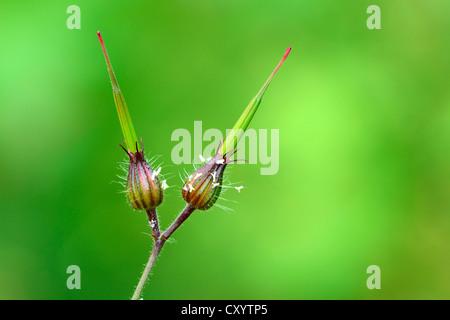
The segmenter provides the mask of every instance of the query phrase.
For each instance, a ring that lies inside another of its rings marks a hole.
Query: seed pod
[[[124,98],[115,75],[100,32],[99,30],[97,33],[104,55],[111,83],[113,90],[113,95],[118,115],[124,138],[125,143],[127,148],[132,151],[135,152],[139,151],[139,144],[137,140],[137,136]]]
[[[219,146],[214,157],[213,157],[205,164],[191,175],[185,182],[182,191],[182,195],[185,201],[191,206],[196,209],[202,210],[206,210],[213,206],[219,197],[222,187],[223,174],[227,163],[240,160],[229,160],[236,151],[236,147],[239,141],[242,137],[257,110],[268,87],[275,75],[291,51],[291,47],[288,47],[283,57],[277,66],[258,93],[250,102],[224,141]],[[237,188],[238,192],[241,189]]]
[[[185,181],[182,191],[182,195],[185,201],[193,207],[200,210],[206,210],[213,206],[220,194],[222,187],[223,177],[223,173],[227,164],[230,162],[226,160],[233,154],[223,155],[217,152],[209,161],[196,171]]]
[[[123,148],[128,155],[130,160],[129,165],[126,187],[126,194],[128,200],[134,209],[139,210],[146,210],[154,209],[162,203],[163,195],[161,184],[158,177],[159,171],[153,171],[152,169],[145,159],[143,152],[143,149],[134,153]]]
[[[228,135],[225,140],[220,149],[220,152],[223,154],[230,150],[234,150],[248,127],[259,106],[266,91],[274,77],[288,56],[291,50],[291,47],[288,47],[283,57],[275,69],[266,81],[263,86],[254,98],[250,102],[235,124],[233,128]]]

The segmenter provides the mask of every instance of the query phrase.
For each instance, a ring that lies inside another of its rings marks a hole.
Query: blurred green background
[[[232,202],[218,202],[235,210],[232,214],[216,207],[206,213],[197,211],[173,236],[174,242],[165,246],[145,292],[144,299],[450,299],[450,154],[449,29],[450,5],[448,1],[338,1],[187,0],[147,1],[2,1],[0,13],[0,146],[0,299],[129,299],[138,280],[152,244],[145,213],[134,212],[126,202],[116,175],[121,173],[117,166],[126,156],[117,144],[123,141],[105,63],[95,31],[101,30],[120,86],[125,96],[137,132],[153,155],[162,155],[166,173],[172,173],[165,200],[158,213],[165,229],[183,207],[178,172],[193,170],[191,165],[172,165],[170,154],[174,145],[170,136],[177,127],[192,130],[194,120],[203,120],[203,128],[229,129],[290,45],[293,50],[270,87],[250,127],[280,130],[280,167],[277,175],[260,175],[261,164],[236,166],[227,172],[231,182],[241,182],[247,189],[225,194]],[[81,267],[81,290],[66,289],[66,267],[75,264]],[[375,264],[381,267],[381,290],[366,289],[366,267]],[[368,30],[366,8],[374,3],[381,7],[381,30]],[[81,8],[81,30],[68,30],[66,8],[74,3]]]

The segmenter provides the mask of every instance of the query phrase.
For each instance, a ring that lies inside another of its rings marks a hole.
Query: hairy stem
[[[146,266],[138,284],[132,297],[131,300],[138,300],[141,295],[145,285],[148,279],[155,262],[165,242],[165,241],[159,239],[154,242],[153,249],[150,256],[149,260]]]
[[[161,237],[163,240],[167,240],[180,225],[188,218],[195,209],[195,208],[188,204],[187,204],[183,211],[180,214],[172,224],[163,234]]]
[[[159,228],[159,224],[156,209],[152,209],[147,211],[150,226],[152,230],[152,237],[155,239],[150,257],[133,295],[131,300],[138,300],[141,295],[145,285],[150,275],[152,269],[161,250],[163,246],[166,241],[181,224],[191,215],[195,208],[188,204],[183,210],[180,214],[165,232],[161,235]]]
[[[149,209],[151,210],[147,210],[147,213],[149,221],[150,226],[152,230],[152,237],[156,240],[160,238],[160,234],[158,217],[156,211],[156,209]]]

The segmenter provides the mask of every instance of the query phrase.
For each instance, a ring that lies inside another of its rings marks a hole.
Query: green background
[[[216,207],[207,212],[196,212],[173,236],[175,242],[165,245],[143,297],[147,299],[450,299],[450,183],[449,2],[444,0],[346,1],[179,0],[178,1],[2,1],[0,13],[0,148],[0,299],[128,299],[136,285],[152,243],[145,214],[131,210],[118,183],[119,164],[126,156],[117,144],[123,140],[114,105],[110,83],[96,31],[100,29],[136,128],[151,155],[162,155],[165,173],[171,173],[164,203],[159,209],[161,225],[165,229],[184,206],[180,193],[179,171],[192,171],[191,165],[173,165],[171,133],[178,128],[193,130],[193,121],[202,119],[204,128],[230,129],[290,44],[292,52],[272,83],[250,127],[280,130],[280,167],[277,175],[260,175],[261,164],[238,165],[225,171],[230,180],[246,186],[240,193],[230,189],[225,197],[236,202],[218,202],[234,210],[233,214]],[[366,8],[374,3],[381,7],[381,30],[368,30]],[[68,30],[66,8],[74,3],[81,8],[81,30]],[[81,290],[67,290],[67,266],[78,265],[81,269]],[[369,290],[366,286],[368,265],[381,267],[381,290]]]

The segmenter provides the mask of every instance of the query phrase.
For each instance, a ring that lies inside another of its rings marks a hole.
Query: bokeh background
[[[219,208],[194,214],[173,236],[174,242],[165,246],[145,292],[144,299],[450,299],[450,181],[449,2],[440,0],[352,1],[173,0],[169,1],[57,1],[2,1],[0,13],[0,148],[0,299],[129,299],[138,280],[152,245],[145,213],[134,212],[127,204],[117,178],[119,162],[126,158],[118,144],[122,140],[106,66],[95,31],[101,30],[136,129],[152,155],[162,155],[165,173],[171,173],[166,198],[158,213],[165,229],[183,207],[178,173],[192,166],[171,163],[172,133],[177,127],[192,130],[194,120],[203,120],[203,128],[229,129],[290,45],[293,50],[270,87],[250,127],[280,130],[280,167],[277,175],[260,176],[260,164],[239,165],[228,171],[229,180],[246,186],[240,193],[229,190],[225,196],[235,202],[219,202],[235,211],[230,213]],[[376,264],[381,267],[381,290],[366,289],[366,267]],[[381,7],[381,30],[368,30],[366,8],[374,3]],[[81,8],[81,30],[68,30],[66,8],[74,3]],[[67,266],[78,265],[81,269],[81,290],[67,290]]]

